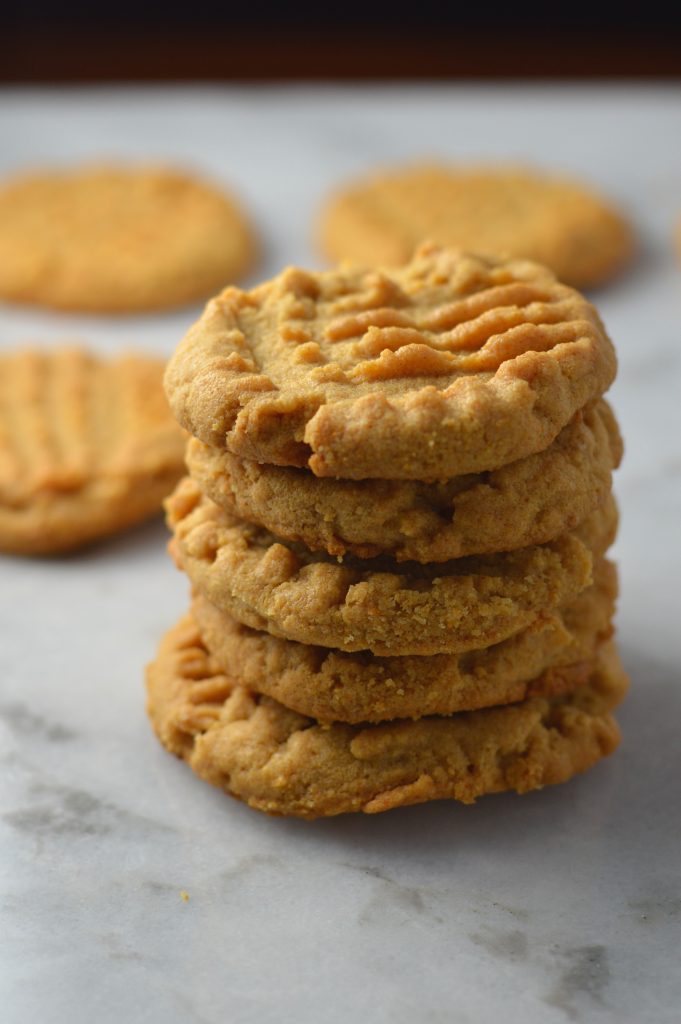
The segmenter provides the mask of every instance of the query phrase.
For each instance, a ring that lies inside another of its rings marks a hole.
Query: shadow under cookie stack
[[[352,811],[376,812],[441,797],[470,803],[483,794],[512,789],[520,793],[569,779],[614,751],[620,736],[611,712],[628,686],[611,638],[618,578],[605,554],[617,531],[610,476],[621,458],[621,441],[613,413],[602,397],[615,375],[615,353],[593,306],[540,265],[521,260],[492,260],[426,245],[401,269],[308,272],[292,268],[249,292],[230,287],[212,301],[173,356],[166,373],[166,391],[177,420],[193,435],[187,450],[188,475],[167,503],[173,557],[192,582],[191,613],[167,634],[147,674],[149,714],[160,741],[207,780],[261,811],[312,818]]]

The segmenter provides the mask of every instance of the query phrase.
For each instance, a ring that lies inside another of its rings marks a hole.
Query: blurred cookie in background
[[[67,310],[100,313],[138,312],[174,307],[204,299],[219,288],[249,271],[255,262],[257,246],[254,231],[240,205],[225,192],[191,175],[163,166],[121,166],[113,164],[37,172],[18,176],[0,186],[0,299]]]
[[[183,472],[184,435],[171,417],[162,389],[163,360],[133,352],[108,360],[73,347],[44,351],[25,349],[0,354],[0,550],[18,554],[47,554],[71,550],[155,515]]]
[[[579,183],[530,169],[506,166],[462,166],[439,164],[416,164],[379,173],[350,183],[329,198],[318,223],[318,242],[325,256],[333,261],[346,259],[361,265],[406,263],[422,239],[486,254],[529,258],[548,265],[562,281],[578,287],[596,286],[615,276],[631,260],[634,248],[633,231],[623,216],[599,195]]]

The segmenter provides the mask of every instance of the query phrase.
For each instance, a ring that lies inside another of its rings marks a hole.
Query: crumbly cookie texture
[[[229,513],[270,530],[279,536],[340,557],[348,553],[367,559],[385,553],[398,560],[441,561],[476,554],[495,553],[546,542],[572,529],[604,503],[611,489],[611,475],[622,457],[622,442],[614,414],[603,400],[580,410],[547,449],[485,474],[468,475],[430,484],[414,481],[365,480],[359,481],[318,478],[307,470],[261,464],[209,446],[192,437],[185,453],[188,469],[203,491]]]
[[[0,550],[21,554],[44,554],[69,550],[142,520],[161,511],[161,504],[182,475],[185,438],[170,414],[162,388],[163,360],[134,353],[107,359],[72,348],[40,351],[27,349],[0,354]]]
[[[470,804],[483,794],[511,790],[521,793],[564,781],[594,765],[618,746],[620,732],[610,713],[626,692],[627,680],[611,641],[601,647],[587,683],[569,695],[554,698],[536,697],[500,708],[368,726],[323,725],[236,685],[209,656],[190,617],[185,618],[165,636],[156,660],[147,668],[148,710],[156,735],[168,750],[187,761],[199,776],[259,810],[272,814],[312,818],[356,811],[374,813],[438,798],[451,798]]]
[[[557,282],[550,270],[529,261],[488,259],[425,244],[406,266],[393,270],[363,270],[347,267],[321,274],[291,268],[248,293],[231,286],[213,300],[170,359],[165,378],[170,405],[180,423],[207,444],[256,461],[303,467],[322,477],[434,480],[490,470],[546,448],[581,407],[607,390],[616,372],[615,354],[595,308],[578,293]]]
[[[588,679],[597,646],[610,636],[618,581],[614,564],[601,560],[594,571],[595,583],[564,609],[539,615],[529,627],[497,645],[465,654],[381,658],[363,652],[352,654],[296,643],[245,626],[200,596],[195,596],[191,612],[202,639],[218,666],[239,685],[254,692],[267,695],[299,713],[324,722],[340,721],[357,723],[448,714],[516,702],[537,695],[555,696],[574,690]]]
[[[348,259],[364,266],[405,263],[422,238],[479,252],[529,258],[550,266],[560,279],[581,288],[597,285],[616,275],[632,259],[633,233],[623,216],[601,197],[581,184],[523,168],[474,168],[416,165],[369,177],[350,185],[329,199],[320,219],[319,240],[325,255],[334,261]]]
[[[592,556],[601,556],[615,537],[617,515],[613,500],[589,517],[577,530],[548,543],[508,553],[432,564],[396,563],[387,558],[364,561],[348,556],[343,563],[289,542],[283,543],[268,531],[230,516],[202,494],[195,482],[187,477],[167,501],[168,522],[174,531],[171,552],[198,592],[248,626],[298,641],[350,651],[368,650],[380,655],[455,653],[490,646],[528,626],[542,612],[560,607],[591,583]]]
[[[223,192],[190,175],[163,167],[90,166],[23,175],[0,186],[0,296],[9,300],[71,310],[122,313],[177,306],[202,299],[250,269],[257,251],[253,232],[238,204]]]

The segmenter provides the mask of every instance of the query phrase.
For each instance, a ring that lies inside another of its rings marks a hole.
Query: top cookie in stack
[[[230,287],[214,300],[173,356],[166,373],[167,396],[178,419],[194,436],[187,453],[191,475],[168,502],[174,556],[195,587],[192,618],[169,634],[148,676],[151,720],[165,745],[188,760],[199,774],[263,810],[311,817],[359,809],[374,811],[445,795],[469,802],[482,793],[511,788],[521,792],[568,778],[615,749],[619,733],[609,713],[627,685],[609,637],[617,586],[614,569],[603,557],[617,530],[610,477],[622,454],[614,416],[601,398],[615,374],[615,355],[594,307],[543,267],[523,260],[492,260],[426,245],[401,269],[363,271],[348,267],[318,275],[293,268],[248,293]]]
[[[607,390],[616,373],[615,353],[594,307],[577,292],[559,283],[548,269],[524,260],[494,261],[424,245],[408,265],[390,272],[343,269],[315,275],[295,268],[249,292],[230,287],[209,304],[203,316],[180,345],[166,372],[166,390],[178,422],[206,444],[258,462],[309,468],[316,476],[430,481],[491,470],[547,448],[578,410]]]

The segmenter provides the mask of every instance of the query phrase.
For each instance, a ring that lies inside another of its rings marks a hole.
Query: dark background
[[[232,81],[390,79],[637,77],[674,78],[681,76],[681,6],[680,2],[631,4],[566,3],[500,2],[433,3],[428,0],[413,0],[408,7],[395,4],[301,2],[290,4],[243,0],[241,4],[200,0],[164,4],[127,0],[75,3],[33,0],[2,5],[0,0],[0,80],[9,83],[139,81]]]

